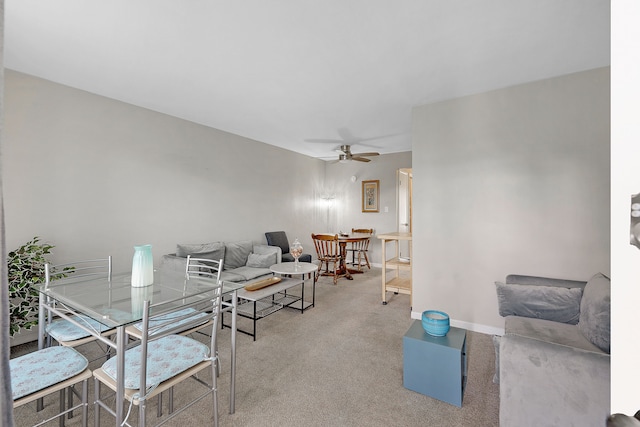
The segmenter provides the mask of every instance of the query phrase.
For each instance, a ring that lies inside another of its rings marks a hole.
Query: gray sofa
[[[505,317],[505,335],[493,337],[496,348],[496,376],[493,381],[500,383],[500,427],[547,426],[604,427],[610,410],[610,279],[599,272],[586,282],[517,275],[506,276],[506,283],[496,282],[500,316]]]
[[[274,264],[282,262],[282,253],[279,247],[256,244],[248,241],[222,242],[215,242],[199,244],[177,244],[176,253],[164,255],[162,260],[163,268],[169,268],[182,271],[186,268],[186,258],[188,254],[194,257],[218,260],[223,259],[223,271],[221,275],[221,280],[241,283],[260,278],[271,276],[273,272],[268,268]]]

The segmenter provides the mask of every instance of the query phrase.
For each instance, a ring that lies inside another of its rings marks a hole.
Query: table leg
[[[45,344],[45,307],[45,296],[41,291],[39,294],[39,302],[38,325],[38,349],[41,350],[44,348]],[[36,401],[36,409],[38,412],[42,410],[44,406],[42,397]]]
[[[304,306],[305,302],[304,298],[305,280],[305,275],[304,272],[301,276],[302,281],[301,300],[301,313],[304,313]]]
[[[353,280],[353,278],[348,268],[347,269],[345,258],[346,260],[346,246],[347,242],[342,242],[342,240],[339,244],[340,251],[341,257],[339,265],[338,273],[338,276],[343,275],[349,280]]]
[[[232,294],[232,313],[231,336],[231,369],[230,392],[230,406],[229,413],[234,415],[235,411],[235,387],[236,365],[236,349],[237,321],[237,311],[238,301],[237,290],[234,290]]]
[[[115,403],[116,409],[116,425],[121,426],[124,418],[124,386],[125,364],[125,338],[126,334],[124,326],[118,326],[116,330],[116,357],[117,369],[116,392],[116,399]]]

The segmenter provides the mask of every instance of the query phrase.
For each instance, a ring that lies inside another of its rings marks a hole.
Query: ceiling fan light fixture
[[[344,154],[340,154],[338,159],[339,163],[350,163],[351,161],[351,159],[347,157],[348,156]]]

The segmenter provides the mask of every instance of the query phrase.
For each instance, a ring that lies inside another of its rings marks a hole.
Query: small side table
[[[433,337],[424,331],[420,320],[415,320],[403,338],[403,384],[405,388],[437,399],[456,406],[461,407],[467,376],[466,334],[466,330],[452,327],[445,337]]]
[[[304,262],[299,262],[296,266],[296,262],[287,262],[271,265],[270,269],[273,273],[288,276],[301,275],[302,285],[302,293],[298,308],[297,302],[288,306],[290,307],[299,309],[302,313],[306,308],[315,306],[315,293],[316,277],[315,272],[319,269],[316,264]],[[312,299],[311,302],[305,301],[304,297],[305,281],[305,274],[313,275]]]

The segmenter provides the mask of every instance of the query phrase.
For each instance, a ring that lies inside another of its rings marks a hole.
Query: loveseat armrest
[[[580,317],[580,308],[585,282],[532,276],[516,275],[507,275],[506,283],[495,282],[498,301],[499,313],[502,317],[513,316],[519,316],[543,319],[572,324],[577,324]]]
[[[500,340],[500,427],[553,426],[602,427],[610,413],[610,356],[605,353],[585,350],[510,334],[506,334]]]
[[[282,263],[282,251],[281,247],[264,245],[259,245],[253,244],[253,253],[261,255],[269,255],[275,253],[276,255],[276,263]]]
[[[545,286],[561,287],[568,288],[585,288],[587,281],[582,281],[562,279],[535,276],[512,274],[506,276],[505,283],[510,284]]]

